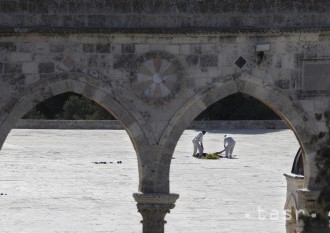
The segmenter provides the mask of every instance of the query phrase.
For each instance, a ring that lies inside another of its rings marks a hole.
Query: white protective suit
[[[226,136],[225,135],[224,144],[225,150],[225,154],[227,158],[232,158],[232,154],[236,143],[234,139],[232,137]]]
[[[197,155],[196,154],[198,148],[199,156],[200,158],[203,154],[203,145],[202,147],[203,139],[203,133],[201,132],[192,140],[194,147],[194,149],[193,156]]]

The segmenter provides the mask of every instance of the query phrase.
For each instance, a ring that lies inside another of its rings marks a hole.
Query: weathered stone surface
[[[330,9],[330,4],[325,0],[321,0],[316,2],[306,0],[300,1],[292,0],[270,1],[266,0],[260,1],[239,1],[234,2],[227,0],[219,1],[215,0],[205,1],[192,0],[158,1],[150,0],[141,2],[136,0],[118,1],[92,1],[87,0],[75,1],[77,0],[69,1],[62,0],[54,1],[16,1],[6,0],[0,2],[0,14],[4,20],[1,20],[0,26],[5,27],[9,26],[13,27],[40,26],[38,27],[51,26],[64,27],[117,28],[155,28],[159,27],[174,28],[208,28],[221,27],[225,29],[232,26],[245,29],[262,28],[274,29],[293,28],[308,26],[309,27],[329,27],[330,21],[327,16]],[[20,14],[22,17],[15,17]]]
[[[54,63],[49,62],[47,63],[39,63],[38,68],[38,72],[41,73],[53,73],[55,69],[54,64]]]
[[[113,113],[128,131],[135,147],[139,161],[140,190],[152,193],[169,193],[169,162],[177,141],[185,128],[206,108],[221,99],[239,92],[252,96],[269,106],[285,120],[295,133],[306,154],[304,187],[315,187],[316,168],[314,160],[316,149],[320,142],[310,140],[322,132],[327,132],[325,114],[330,105],[329,66],[330,37],[327,31],[330,27],[330,4],[324,0],[318,1],[237,1],[187,1],[183,0],[170,1],[138,0],[116,1],[61,0],[53,1],[0,1],[0,109],[3,116],[0,124],[1,146],[12,126],[38,102],[63,92],[76,92],[93,99]],[[270,44],[265,51],[255,51],[258,44]]]
[[[16,51],[16,45],[14,43],[8,42],[0,42],[0,51],[6,52],[7,51],[12,52]]]
[[[110,51],[111,45],[109,44],[96,44],[95,47],[95,52],[100,53],[109,53]]]
[[[135,45],[133,44],[122,44],[122,53],[134,53],[135,51]]]
[[[213,67],[218,65],[218,55],[209,54],[207,55],[202,55],[200,58],[200,63],[201,67]]]
[[[4,73],[10,73],[14,74],[21,73],[22,71],[22,64],[16,63],[5,63],[4,66]]]
[[[94,51],[94,44],[83,44],[83,51],[87,53],[93,53]]]

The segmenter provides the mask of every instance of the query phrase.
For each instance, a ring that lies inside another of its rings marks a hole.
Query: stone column
[[[292,173],[287,173],[283,175],[286,177],[287,183],[287,195],[286,199],[285,208],[286,213],[290,215],[288,217],[287,215],[286,224],[286,233],[296,233],[297,221],[297,216],[296,216],[298,209],[297,211],[298,202],[297,204],[298,196],[297,190],[302,189],[304,186],[304,176],[300,175],[290,174]]]
[[[310,227],[311,231],[316,233],[320,232],[329,232],[330,230],[329,219],[329,213],[325,212],[318,203],[317,200],[318,197],[320,192],[306,189],[299,189],[301,190],[297,190],[299,203],[299,214],[300,214],[305,217],[305,220]],[[297,227],[297,231],[299,232],[303,232],[304,228],[305,222],[301,220],[298,220]],[[298,218],[299,219],[299,215]]]
[[[143,218],[141,222],[143,225],[143,233],[164,233],[164,226],[166,222],[165,219],[165,215],[171,211],[169,210],[175,208],[175,201],[178,199],[179,195],[177,194],[150,193],[134,193],[133,196],[137,203],[137,207]]]

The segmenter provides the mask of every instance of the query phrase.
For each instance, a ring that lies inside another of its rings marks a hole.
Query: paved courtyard
[[[101,232],[134,233],[141,232],[142,226],[139,222],[141,218],[131,194],[137,192],[138,182],[137,160],[134,149],[126,132],[122,130],[21,130],[16,129],[11,131],[0,154],[1,171],[0,184],[0,232],[80,232]],[[238,159],[199,160],[192,157],[192,139],[198,131],[186,130],[178,142],[171,168],[171,192],[181,194],[175,208],[165,217],[168,223],[165,227],[168,233],[236,233],[240,232],[263,233],[280,233],[285,232],[283,207],[285,202],[286,182],[283,173],[290,171],[292,162],[299,145],[292,131],[288,130],[248,130],[216,131],[208,132],[204,137],[204,145],[206,152],[219,151],[223,146],[223,134],[230,133],[237,141],[234,152]]]

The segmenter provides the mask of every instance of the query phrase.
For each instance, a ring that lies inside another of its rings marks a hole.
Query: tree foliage
[[[73,93],[65,93],[48,99],[39,104],[35,107],[22,118],[25,119],[48,119],[71,120],[111,120],[115,119],[111,114],[95,102],[81,95]]]
[[[95,102],[85,98],[81,96],[73,95],[68,98],[63,107],[63,111],[61,115],[61,119],[68,120],[100,120],[113,119],[113,117],[105,110],[96,104],[95,103]]]
[[[217,102],[209,107],[196,118],[196,120],[269,120],[280,119],[280,117],[269,108],[265,105],[256,99],[247,95],[242,94],[238,93],[238,94],[231,95]]]
[[[95,103],[95,102],[84,97],[73,93],[66,93],[50,98],[39,104],[22,118],[37,119],[52,119],[75,120],[98,120],[115,119],[113,116],[100,106]],[[234,94],[219,101],[209,107],[196,118],[196,120],[269,120],[280,119],[279,116],[266,106],[259,101],[247,95],[241,94]]]

